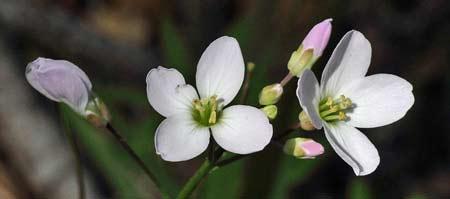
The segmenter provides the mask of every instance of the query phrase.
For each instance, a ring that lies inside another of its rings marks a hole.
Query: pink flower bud
[[[304,158],[313,158],[319,155],[323,154],[324,150],[323,146],[319,143],[315,142],[314,140],[310,139],[311,140],[307,140],[300,144],[300,145],[304,152],[305,153]]]
[[[86,74],[79,68],[75,65],[65,60],[55,60],[44,58],[38,58],[26,66],[26,78],[33,88],[34,88],[42,94],[53,101],[66,103],[68,105],[75,111],[83,115],[84,115],[90,96],[92,85]]]
[[[332,27],[331,23],[332,19],[331,18],[325,20],[320,23],[315,25],[310,31],[304,39],[302,43],[303,49],[304,50],[313,49],[313,53],[314,57],[320,57],[322,54],[329,40],[331,32]]]
[[[323,154],[324,150],[323,146],[319,143],[318,143],[311,139],[298,137],[287,140],[284,146],[284,152],[287,154],[292,155],[295,157],[303,159],[310,159],[314,158],[319,155]]]
[[[331,32],[332,25],[331,24],[332,18],[323,21],[312,28],[305,38],[302,43],[297,50],[292,53],[291,57],[288,62],[288,68],[291,74],[295,75],[299,78],[305,69],[310,69],[322,54],[329,40]]]

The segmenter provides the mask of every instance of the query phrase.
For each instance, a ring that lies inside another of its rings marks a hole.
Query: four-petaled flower
[[[315,128],[320,129],[324,126],[326,138],[339,156],[352,167],[356,175],[366,175],[372,173],[377,167],[380,160],[378,151],[365,135],[355,128],[373,128],[390,124],[402,118],[414,103],[414,97],[412,93],[412,84],[397,76],[388,74],[380,74],[365,76],[369,66],[371,57],[371,46],[368,40],[358,31],[349,31],[341,40],[335,49],[323,72],[320,87],[314,74],[308,69],[303,73],[298,82],[297,94],[301,107],[309,116]]]
[[[202,55],[197,66],[196,83],[199,95],[191,85],[186,84],[182,75],[176,69],[167,69],[161,66],[150,71],[147,76],[147,93],[149,102],[156,111],[166,118],[157,128],[155,136],[155,145],[156,151],[165,161],[182,161],[192,159],[205,151],[210,141],[210,133],[222,148],[233,153],[246,154],[262,150],[270,141],[272,134],[272,126],[263,112],[255,107],[240,105],[231,106],[224,109],[226,105],[230,103],[237,94],[243,82],[245,69],[242,55],[238,42],[233,38],[225,36],[212,42]]]

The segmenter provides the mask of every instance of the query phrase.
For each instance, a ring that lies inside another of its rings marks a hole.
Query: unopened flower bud
[[[269,85],[263,88],[260,93],[259,96],[259,104],[264,105],[271,105],[277,103],[283,93],[283,87],[278,83],[270,85]]]
[[[273,105],[269,105],[267,106],[266,106],[260,109],[266,114],[266,116],[271,120],[272,120],[276,118],[277,114],[277,106]]]
[[[306,159],[310,159],[314,158],[319,155],[323,154],[324,150],[323,146],[319,143],[318,143],[311,139],[298,137],[287,140],[283,148],[283,150],[286,154],[291,155],[297,158]]]
[[[315,130],[315,128],[310,118],[306,112],[304,111],[302,111],[299,115],[300,126],[303,130],[310,131]]]
[[[246,68],[247,66],[247,72],[252,72],[254,70],[255,66],[256,65],[252,62],[247,62]]]
[[[86,119],[93,125],[97,127],[104,127],[110,120],[110,115],[106,105],[104,103],[99,97],[93,97],[95,98],[90,99],[86,108],[85,115]]]
[[[327,19],[314,26],[307,35],[298,49],[292,53],[291,57],[288,63],[288,68],[291,73],[296,76],[299,77],[305,69],[310,69],[312,66],[322,54],[329,40],[331,32],[332,25],[331,24],[332,19]]]
[[[79,114],[84,115],[85,110],[88,103],[92,85],[86,74],[78,67],[70,62],[63,60],[56,60],[44,58],[38,58],[26,66],[26,78],[32,87],[51,100],[58,102],[62,102],[66,104]]]

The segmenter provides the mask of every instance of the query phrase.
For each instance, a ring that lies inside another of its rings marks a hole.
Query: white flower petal
[[[296,93],[299,100],[301,106],[303,110],[307,113],[311,120],[313,125],[317,129],[322,129],[322,120],[319,115],[318,111],[318,107],[320,98],[320,90],[319,86],[318,81],[314,74],[310,69],[306,69],[301,76],[298,81],[298,85]]]
[[[195,90],[192,86],[186,84],[183,76],[175,69],[168,69],[160,66],[151,70],[148,74],[146,79],[147,87],[147,95],[149,102],[154,109],[160,114],[166,117],[185,111],[189,111],[191,107],[193,99],[198,99],[198,96]]]
[[[355,107],[353,110],[346,114],[351,118],[348,122],[349,125],[362,128],[370,128],[382,126],[390,124],[402,118],[414,103],[414,97],[412,91],[413,87],[409,82],[397,76],[389,74],[378,74],[365,77],[361,81],[356,81],[343,90],[343,94],[351,99]]]
[[[29,83],[37,90],[45,96],[50,99],[57,102],[64,102],[77,112],[83,114],[89,99],[90,92],[92,85],[88,77],[82,70],[72,63],[64,60],[56,60],[44,58],[39,58],[28,64],[26,70],[26,77]]]
[[[377,149],[375,147],[366,136],[357,129],[342,122],[335,124],[328,124],[324,125],[325,133],[327,139],[333,148],[340,157],[348,164],[352,167],[356,175],[360,176],[367,175],[373,172],[377,167],[379,165],[380,159]]]
[[[192,159],[205,151],[209,143],[210,134],[208,127],[200,127],[193,121],[192,116],[188,113],[183,113],[174,115],[167,118],[161,123],[157,129],[155,136],[155,145],[156,153],[160,155],[165,161],[182,161]]]
[[[221,147],[228,151],[239,154],[247,154],[262,150],[271,140],[273,131],[272,126],[264,113],[260,110],[254,107],[241,105],[234,105],[236,106],[231,106],[223,110],[219,123],[211,127],[212,133],[215,140]]]
[[[237,94],[244,80],[245,67],[241,51],[238,42],[232,37],[223,36],[212,42],[203,53],[197,66],[196,79],[196,85],[202,99],[216,95],[224,100],[224,105],[226,105],[232,101]]]
[[[339,90],[346,85],[346,84],[364,77],[370,64],[371,56],[371,46],[368,40],[360,32],[352,30],[345,34],[333,52],[322,74],[321,84],[323,97],[331,96],[335,96],[339,94]]]

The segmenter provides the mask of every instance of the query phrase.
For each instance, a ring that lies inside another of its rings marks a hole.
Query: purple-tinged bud
[[[78,113],[84,116],[86,107],[90,98],[92,85],[86,74],[78,67],[70,62],[63,60],[56,60],[45,58],[38,58],[26,66],[26,78],[33,88],[34,88],[42,94],[53,101],[65,103]]]
[[[293,75],[299,77],[305,69],[310,69],[312,66],[322,54],[329,40],[331,32],[332,27],[331,23],[332,19],[331,18],[325,20],[320,23],[315,25],[310,31],[304,39],[302,43],[298,49],[292,53],[291,57],[288,63],[288,68]]]
[[[318,143],[311,139],[298,137],[287,140],[284,146],[283,150],[286,154],[291,155],[297,158],[304,159],[310,159],[315,158],[315,157],[324,153],[324,149],[322,145]]]
[[[320,23],[315,25],[310,31],[304,39],[302,43],[303,48],[304,50],[313,49],[313,53],[314,57],[320,57],[322,54],[325,48],[326,47],[330,37],[332,27],[331,23],[332,19],[331,18],[325,20]]]

